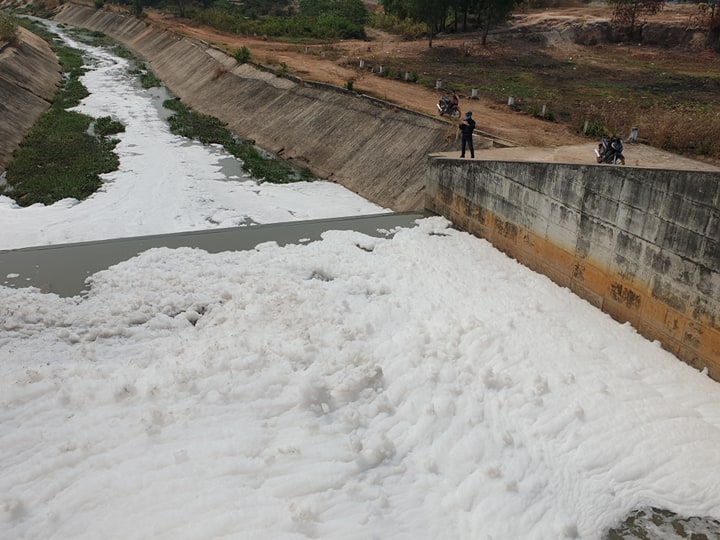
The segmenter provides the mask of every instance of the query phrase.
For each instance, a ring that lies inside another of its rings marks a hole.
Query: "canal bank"
[[[60,66],[56,57],[46,42],[22,27],[18,27],[19,37],[16,44],[7,44],[0,49],[0,174],[5,170],[14,152],[28,131],[35,123],[42,113],[48,109],[61,78]]]
[[[397,211],[419,211],[423,209],[427,155],[432,152],[448,150],[454,146],[454,140],[447,141],[448,124],[444,121],[338,87],[305,81],[279,72],[271,72],[248,63],[239,64],[228,54],[203,42],[158,29],[141,19],[69,3],[62,6],[54,20],[76,26],[102,32],[124,45],[149,62],[154,72],[172,92],[193,109],[222,119],[234,133],[296,164],[309,167],[317,176],[337,182],[368,200]]]

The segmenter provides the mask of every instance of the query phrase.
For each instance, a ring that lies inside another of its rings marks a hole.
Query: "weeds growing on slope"
[[[200,141],[204,144],[220,144],[231,154],[242,161],[243,169],[259,180],[274,183],[290,183],[296,181],[312,181],[314,177],[308,168],[304,168],[298,172],[295,168],[283,161],[272,157],[263,155],[252,143],[240,140],[227,129],[227,124],[212,116],[196,112],[186,106],[177,99],[172,99],[164,101],[163,106],[175,113],[168,120],[171,131],[175,134]]]

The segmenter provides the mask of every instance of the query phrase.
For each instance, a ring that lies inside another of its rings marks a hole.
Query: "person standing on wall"
[[[461,158],[465,157],[466,146],[469,147],[471,158],[474,158],[473,134],[476,124],[476,123],[472,118],[472,114],[469,110],[465,115],[465,119],[460,123],[459,127],[462,133],[461,139],[462,141]]]

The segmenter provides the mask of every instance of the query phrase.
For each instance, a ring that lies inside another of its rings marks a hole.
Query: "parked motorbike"
[[[623,147],[621,139],[617,137],[602,137],[601,141],[595,151],[597,162],[598,163],[618,164],[625,165],[625,159],[622,153]]]
[[[440,116],[447,115],[453,118],[459,118],[460,114],[460,111],[458,102],[444,95],[442,95],[437,105],[438,111]]]

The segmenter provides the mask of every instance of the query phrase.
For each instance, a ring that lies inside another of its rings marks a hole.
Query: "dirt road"
[[[422,86],[384,77],[359,69],[360,60],[375,64],[380,59],[396,56],[412,55],[417,50],[428,46],[426,41],[403,41],[380,31],[368,29],[370,41],[354,40],[341,41],[330,46],[317,45],[309,46],[271,41],[259,38],[250,38],[227,35],[213,29],[178,19],[149,9],[149,19],[158,25],[202,40],[230,51],[245,45],[250,51],[254,62],[278,66],[285,64],[291,73],[305,79],[318,81],[344,87],[351,81],[354,90],[431,115],[437,115],[436,106],[440,93]],[[464,111],[471,110],[480,130],[485,131],[520,145],[547,145],[549,140],[559,144],[581,143],[584,139],[573,133],[565,126],[541,120],[513,110],[506,105],[477,100],[462,99],[460,108]],[[468,37],[436,38],[436,46],[456,47]]]
[[[367,29],[368,40],[349,40],[323,45],[306,45],[271,41],[260,37],[252,38],[229,35],[191,21],[182,20],[153,10],[147,10],[149,19],[156,25],[202,40],[232,52],[242,46],[248,47],[253,61],[272,66],[286,66],[289,72],[305,79],[346,87],[351,83],[354,90],[437,117],[436,105],[440,91],[360,70],[360,60],[374,66],[386,58],[415,56],[428,47],[427,40],[407,41],[377,30]],[[461,96],[461,110],[472,110],[478,130],[526,149],[514,149],[513,154],[518,159],[539,159],[569,162],[594,162],[593,149],[595,144],[565,125],[548,121],[514,110],[505,103],[498,103]],[[566,8],[553,11],[547,10],[515,16],[512,26],[551,30],[558,35],[575,21],[609,20],[611,13],[607,6]],[[627,165],[648,166],[660,163],[681,163],[694,168],[720,169],[697,161],[678,157],[643,145],[628,145],[626,149]],[[477,35],[437,36],[433,47],[462,48],[477,42]],[[687,7],[670,5],[662,14],[663,20],[687,20]],[[559,39],[551,45],[570,57],[582,48],[567,40]],[[448,120],[448,136],[456,136],[452,121]],[[481,50],[483,58],[493,54],[493,47]]]

